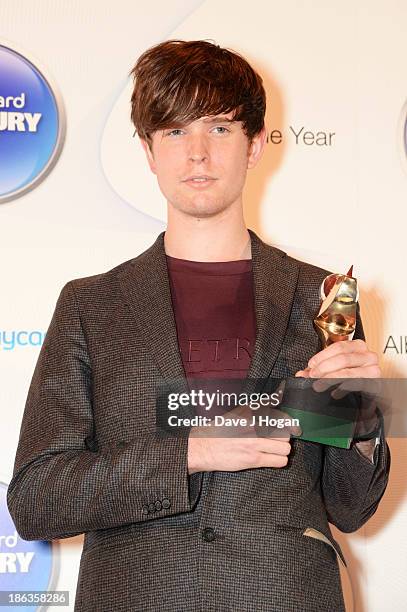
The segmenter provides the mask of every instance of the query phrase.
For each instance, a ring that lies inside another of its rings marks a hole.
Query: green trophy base
[[[293,437],[326,445],[349,449],[353,438],[358,412],[358,396],[352,392],[340,399],[333,399],[331,395],[332,389],[321,392],[314,391],[312,385],[316,379],[302,378],[286,379],[283,397],[279,408],[291,417],[298,419],[302,432],[300,436]]]
[[[303,433],[299,436],[291,436],[297,438],[326,445],[349,449],[353,438],[353,434],[355,427],[355,423],[339,417],[316,414],[315,412],[287,407],[285,404],[281,409],[292,418],[298,419]]]

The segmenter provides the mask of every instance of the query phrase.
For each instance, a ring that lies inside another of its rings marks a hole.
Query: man
[[[387,485],[390,455],[382,430],[377,447],[374,441],[354,442],[350,449],[324,446],[289,436],[204,436],[200,427],[191,427],[188,436],[160,436],[156,429],[156,396],[158,385],[202,378],[260,379],[299,376],[332,377],[380,377],[377,355],[367,349],[359,316],[354,342],[338,343],[320,352],[312,321],[318,306],[318,288],[328,272],[293,259],[263,241],[243,223],[242,194],[247,171],[258,163],[265,145],[265,95],[261,79],[240,55],[205,41],[166,41],[145,52],[135,65],[131,115],[152,171],[168,204],[168,227],[147,251],[105,273],[69,281],[62,289],[32,380],[24,414],[13,477],[8,490],[8,505],[18,531],[24,539],[55,539],[85,533],[75,604],[77,612],[152,610],[189,611],[265,610],[279,612],[302,610],[344,610],[337,559],[344,563],[342,552],[330,532],[328,520],[346,533],[360,528],[375,511]]]

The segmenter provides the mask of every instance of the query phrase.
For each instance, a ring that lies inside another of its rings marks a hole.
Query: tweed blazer
[[[157,385],[172,379],[186,380],[177,340],[162,232],[148,250],[104,273],[72,280],[63,285],[34,371],[24,411],[13,474],[7,493],[8,507],[20,537],[29,540],[53,540],[85,533],[75,600],[75,612],[131,612],[135,611],[202,612],[252,611],[283,612],[345,610],[338,563],[347,563],[328,523],[347,533],[358,529],[374,514],[388,482],[390,452],[383,433],[372,463],[355,448],[341,449],[293,438],[288,464],[283,468],[257,468],[233,472],[219,471],[187,474],[188,438],[157,436],[155,406]],[[318,306],[318,289],[328,271],[299,261],[263,241],[250,229],[257,333],[248,379],[293,376],[320,349],[312,321]],[[359,315],[356,337],[364,338]]]

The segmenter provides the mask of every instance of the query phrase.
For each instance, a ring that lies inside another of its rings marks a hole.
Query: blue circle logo
[[[7,487],[4,483],[0,482],[0,591],[46,591],[52,588],[55,580],[53,563],[52,546],[49,541],[27,541],[21,538],[18,534],[8,510],[6,501]],[[18,607],[18,611],[34,611],[38,607],[34,605],[20,606]]]
[[[62,101],[56,89],[38,68],[20,53],[4,45],[0,45],[0,203],[12,200],[32,189],[45,178],[55,164],[61,151],[65,135],[65,116]]]

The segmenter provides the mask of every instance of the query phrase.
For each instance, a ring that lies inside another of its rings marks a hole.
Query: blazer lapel
[[[120,280],[123,292],[136,317],[137,322],[146,344],[164,377],[169,382],[174,379],[181,384],[180,390],[189,391],[178,345],[177,333],[167,269],[163,231],[158,236],[153,245],[125,266],[120,276]],[[252,229],[248,229],[251,239],[256,324],[257,332],[253,355],[245,383],[247,392],[255,385],[250,379],[267,378],[271,372],[278,356],[287,329],[298,277],[299,267],[295,260],[288,258],[284,252],[263,242]]]
[[[175,381],[180,391],[189,391],[179,350],[175,318],[173,311],[164,244],[164,231],[159,234],[151,247],[129,262],[129,266],[125,267],[120,277],[121,286],[129,304],[133,309],[139,329],[149,350],[167,382]]]
[[[256,340],[252,359],[246,380],[246,391],[249,392],[257,385],[249,380],[253,378],[267,378],[270,374],[276,361],[287,330],[299,272],[299,266],[297,262],[289,257],[282,251],[263,242],[253,231],[249,229],[251,239],[253,275],[255,303],[255,312],[257,328]]]

